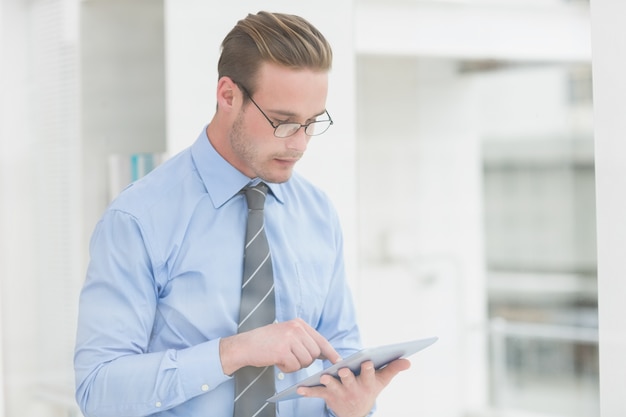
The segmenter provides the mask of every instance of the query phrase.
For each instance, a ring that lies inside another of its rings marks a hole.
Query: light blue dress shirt
[[[235,334],[238,320],[247,206],[240,190],[251,181],[224,160],[211,145],[204,130],[194,144],[124,190],[106,211],[96,227],[90,243],[90,262],[81,295],[75,356],[76,398],[85,416],[196,416],[229,417],[233,413],[234,379],[223,373],[219,356],[219,338]],[[343,358],[361,347],[352,300],[345,277],[341,231],[337,215],[325,194],[295,173],[287,183],[271,184],[265,210],[267,235],[272,253],[278,322],[301,318],[326,337]],[[278,416],[316,417],[329,414],[322,399],[303,398],[278,403]],[[278,392],[328,365],[317,360],[308,369],[285,375],[276,369],[276,387]]]

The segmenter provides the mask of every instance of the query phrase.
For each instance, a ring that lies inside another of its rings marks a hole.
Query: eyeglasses
[[[286,138],[295,134],[300,128],[304,128],[305,134],[309,136],[313,136],[320,135],[328,130],[329,127],[334,123],[329,113],[325,110],[324,112],[328,119],[319,120],[315,120],[306,124],[302,124],[293,122],[283,122],[275,124],[265,113],[254,100],[245,87],[239,83],[235,82],[266,119],[274,129],[274,136],[281,138]],[[323,115],[317,116],[322,117]]]

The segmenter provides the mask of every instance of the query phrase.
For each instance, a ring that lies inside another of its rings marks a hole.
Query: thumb
[[[378,378],[380,382],[384,384],[385,386],[389,384],[394,377],[399,373],[410,368],[411,364],[408,359],[398,359],[391,362],[383,368],[379,369],[376,373]]]

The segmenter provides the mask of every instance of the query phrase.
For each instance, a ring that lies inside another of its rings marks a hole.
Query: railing
[[[510,404],[509,388],[511,384],[511,377],[508,365],[509,354],[507,340],[516,339],[522,341],[533,341],[537,342],[544,341],[577,345],[598,346],[598,328],[550,324],[521,322],[514,322],[499,318],[495,318],[490,321],[489,329],[492,367],[491,371],[492,385],[492,405],[496,408],[507,409]],[[574,363],[571,368],[575,368]]]

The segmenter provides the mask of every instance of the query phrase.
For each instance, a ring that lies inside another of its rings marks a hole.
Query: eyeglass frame
[[[322,134],[326,132],[334,123],[329,113],[325,108],[324,112],[328,116],[328,120],[316,120],[306,124],[302,124],[295,122],[283,122],[275,124],[274,123],[254,100],[248,90],[239,82],[232,80],[240,89],[250,100],[270,124],[274,130],[274,136],[282,139],[290,137],[294,135],[303,127],[305,132],[308,136],[317,136]],[[319,133],[309,134],[307,131],[308,127],[315,124],[321,122],[330,122],[326,129]],[[298,125],[299,127],[290,134],[286,136],[281,136],[277,135],[277,129],[285,125]]]

